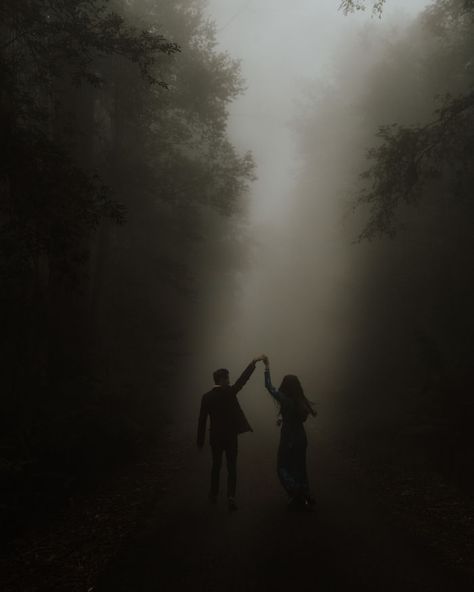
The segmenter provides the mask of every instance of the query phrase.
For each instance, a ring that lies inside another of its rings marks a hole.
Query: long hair
[[[294,375],[285,375],[280,386],[279,390],[295,402],[298,411],[301,417],[302,421],[305,421],[309,415],[316,416],[316,412],[310,402],[306,397],[298,377]]]

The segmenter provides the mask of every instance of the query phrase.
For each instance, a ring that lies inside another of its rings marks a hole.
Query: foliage
[[[472,12],[462,0],[436,1],[418,17],[393,30],[389,22],[366,26],[343,45],[331,82],[317,85],[309,111],[301,126],[305,204],[300,205],[299,223],[308,238],[301,244],[314,245],[314,237],[324,236],[321,263],[313,273],[319,293],[327,283],[327,307],[332,312],[327,333],[339,332],[338,373],[343,376],[336,424],[349,417],[341,432],[376,433],[373,443],[381,443],[389,432],[406,444],[406,459],[394,438],[387,446],[390,456],[383,460],[401,468],[409,457],[416,458],[416,474],[424,476],[430,471],[446,483],[472,490],[473,436],[474,409],[471,394],[472,343],[474,335],[472,252],[474,247],[472,187],[473,183],[473,95],[472,62],[474,43]],[[362,187],[354,216],[346,216],[343,225],[334,221],[332,234],[327,232],[329,214],[339,214],[345,195],[352,206],[358,185]],[[347,244],[363,228],[361,239],[381,238],[369,244]],[[322,313],[315,304],[309,314],[321,331]],[[367,146],[371,146],[369,167],[365,160]],[[358,174],[364,167],[368,169],[357,184]],[[340,313],[345,320],[338,326],[335,321]],[[398,232],[396,241],[386,238]]]
[[[154,433],[162,423],[172,382],[178,376],[192,326],[189,316],[196,294],[192,277],[198,274],[196,240],[233,227],[231,222],[210,227],[209,217],[231,217],[242,212],[242,196],[253,176],[254,164],[250,154],[239,155],[227,137],[228,104],[244,89],[238,62],[216,49],[215,27],[206,17],[202,0],[30,0],[21,3],[8,0],[0,6],[0,129],[4,153],[0,165],[0,318],[4,330],[0,339],[2,383],[0,445],[14,457],[63,465],[68,470],[87,470],[92,455],[100,459],[103,452]],[[105,425],[111,434],[107,448],[104,444]]]
[[[97,85],[102,79],[94,67],[98,56],[120,55],[137,64],[143,75],[150,80],[164,84],[149,73],[159,53],[171,54],[178,51],[178,45],[168,41],[161,35],[155,26],[140,30],[127,24],[123,16],[110,9],[110,2],[106,0],[55,0],[19,2],[12,0],[5,0],[0,9],[4,41],[1,48],[4,63],[8,68],[22,71],[26,68],[36,81],[49,80],[52,75],[57,76],[70,73],[77,82],[84,79]]]
[[[25,3],[6,1],[0,8],[2,23],[0,73],[3,83],[1,93],[1,127],[6,157],[0,164],[1,191],[0,196],[1,220],[5,238],[2,242],[1,264],[7,264],[8,276],[16,268],[19,273],[28,263],[31,267],[39,255],[46,254],[57,271],[70,272],[88,254],[84,240],[98,225],[103,216],[118,220],[123,219],[123,209],[115,203],[95,174],[80,169],[74,161],[72,141],[69,129],[66,134],[59,128],[57,120],[59,102],[66,102],[68,84],[67,77],[76,85],[85,82],[97,85],[104,80],[97,66],[97,60],[104,56],[117,55],[136,63],[143,76],[164,86],[150,71],[159,53],[170,55],[178,50],[176,44],[167,42],[155,29],[141,30],[127,25],[122,17],[109,9],[106,2],[92,0],[49,2],[30,1]]]
[[[166,94],[151,90],[150,94],[137,95],[138,103],[136,108],[144,109],[149,118],[147,129],[143,130],[152,157],[154,174],[161,187],[160,195],[167,201],[171,200],[177,206],[195,207],[199,204],[211,206],[226,214],[231,214],[238,209],[239,200],[253,174],[254,164],[250,155],[239,156],[227,138],[228,105],[244,89],[238,62],[230,58],[227,54],[216,51],[215,26],[206,19],[203,11],[204,5],[200,0],[189,0],[181,5],[168,1],[164,2],[157,13],[150,9],[146,13],[148,22],[158,19],[166,19],[172,37],[178,39],[182,50],[179,60],[174,60],[167,64],[167,76],[172,81]]]
[[[365,11],[368,5],[372,4],[372,11],[374,15],[381,16],[383,11],[384,3],[385,5],[386,0],[381,0],[373,1],[370,3],[364,0],[341,0],[340,3],[339,9],[343,11],[346,15],[349,13],[361,11]]]
[[[0,252],[1,258],[0,270],[4,281],[35,267],[39,257],[46,255],[61,275],[73,275],[78,262],[84,257],[84,242],[90,231],[97,227],[102,217],[108,217],[118,222],[123,221],[123,208],[111,199],[110,194],[97,177],[88,175],[73,163],[70,156],[38,129],[17,130],[9,146],[9,150],[2,164],[4,179],[0,204],[1,236]]]
[[[394,237],[396,230],[396,211],[400,203],[416,203],[423,195],[426,187],[435,180],[443,183],[447,192],[454,197],[469,198],[473,180],[474,118],[473,66],[472,61],[474,23],[472,6],[455,0],[441,0],[427,10],[420,25],[434,37],[444,61],[448,60],[452,84],[460,89],[457,94],[446,93],[442,99],[438,98],[442,105],[436,109],[433,119],[428,124],[408,125],[394,124],[381,126],[377,134],[380,144],[368,151],[368,158],[373,164],[362,175],[364,186],[358,198],[358,203],[370,205],[370,219],[360,238],[369,239],[385,234]],[[438,52],[431,59],[438,60]],[[430,68],[429,62],[423,67]]]

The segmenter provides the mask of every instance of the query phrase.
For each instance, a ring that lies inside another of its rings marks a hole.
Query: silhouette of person
[[[299,379],[293,375],[285,375],[278,390],[272,385],[268,356],[263,356],[265,367],[265,387],[273,398],[278,402],[280,408],[281,422],[281,431],[277,459],[277,471],[280,482],[289,496],[289,508],[294,509],[309,509],[315,502],[311,494],[307,476],[306,461],[307,440],[304,423],[309,415],[316,416],[315,412],[305,395]]]
[[[225,453],[228,476],[227,485],[228,509],[232,511],[237,509],[235,499],[237,476],[238,435],[252,430],[241,408],[236,395],[244,386],[254,371],[257,362],[263,360],[262,355],[252,360],[235,383],[231,386],[228,369],[223,368],[216,370],[213,374],[215,385],[213,389],[203,395],[200,408],[197,437],[197,445],[201,450],[204,444],[207,418],[210,417],[210,442],[212,453],[211,485],[209,495],[210,503],[216,503],[219,490],[219,480],[223,454]]]

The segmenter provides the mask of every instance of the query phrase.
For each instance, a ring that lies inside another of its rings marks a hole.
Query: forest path
[[[309,428],[308,466],[317,502],[315,512],[295,513],[287,510],[285,498],[277,481],[274,469],[278,434],[276,428],[266,433],[245,435],[240,438],[238,498],[239,510],[229,515],[223,496],[216,507],[207,502],[210,454],[207,449],[198,454],[190,438],[182,437],[185,462],[168,492],[157,502],[146,522],[104,572],[94,592],[148,592],[161,590],[244,591],[288,590],[300,585],[309,585],[323,592],[358,590],[383,592],[459,592],[470,589],[458,579],[457,573],[442,567],[437,558],[398,524],[392,515],[379,504],[354,466]],[[221,478],[224,484],[225,470]]]

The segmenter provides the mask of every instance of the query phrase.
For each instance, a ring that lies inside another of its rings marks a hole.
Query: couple
[[[225,453],[228,473],[227,490],[229,511],[238,509],[235,501],[236,481],[236,466],[238,446],[237,439],[239,434],[252,430],[240,406],[236,396],[246,383],[254,371],[257,363],[261,361],[265,364],[265,387],[279,405],[281,418],[281,433],[277,459],[277,470],[280,481],[289,496],[289,504],[292,509],[308,509],[315,503],[310,494],[306,470],[306,454],[307,440],[303,423],[310,414],[315,417],[316,413],[305,396],[298,377],[286,374],[279,389],[272,386],[268,356],[262,355],[253,359],[235,383],[231,386],[227,369],[216,370],[213,374],[215,384],[214,388],[202,397],[198,426],[197,444],[200,449],[204,446],[207,417],[210,416],[210,442],[212,454],[211,486],[209,496],[211,503],[216,503],[219,486],[219,479],[223,453]]]

